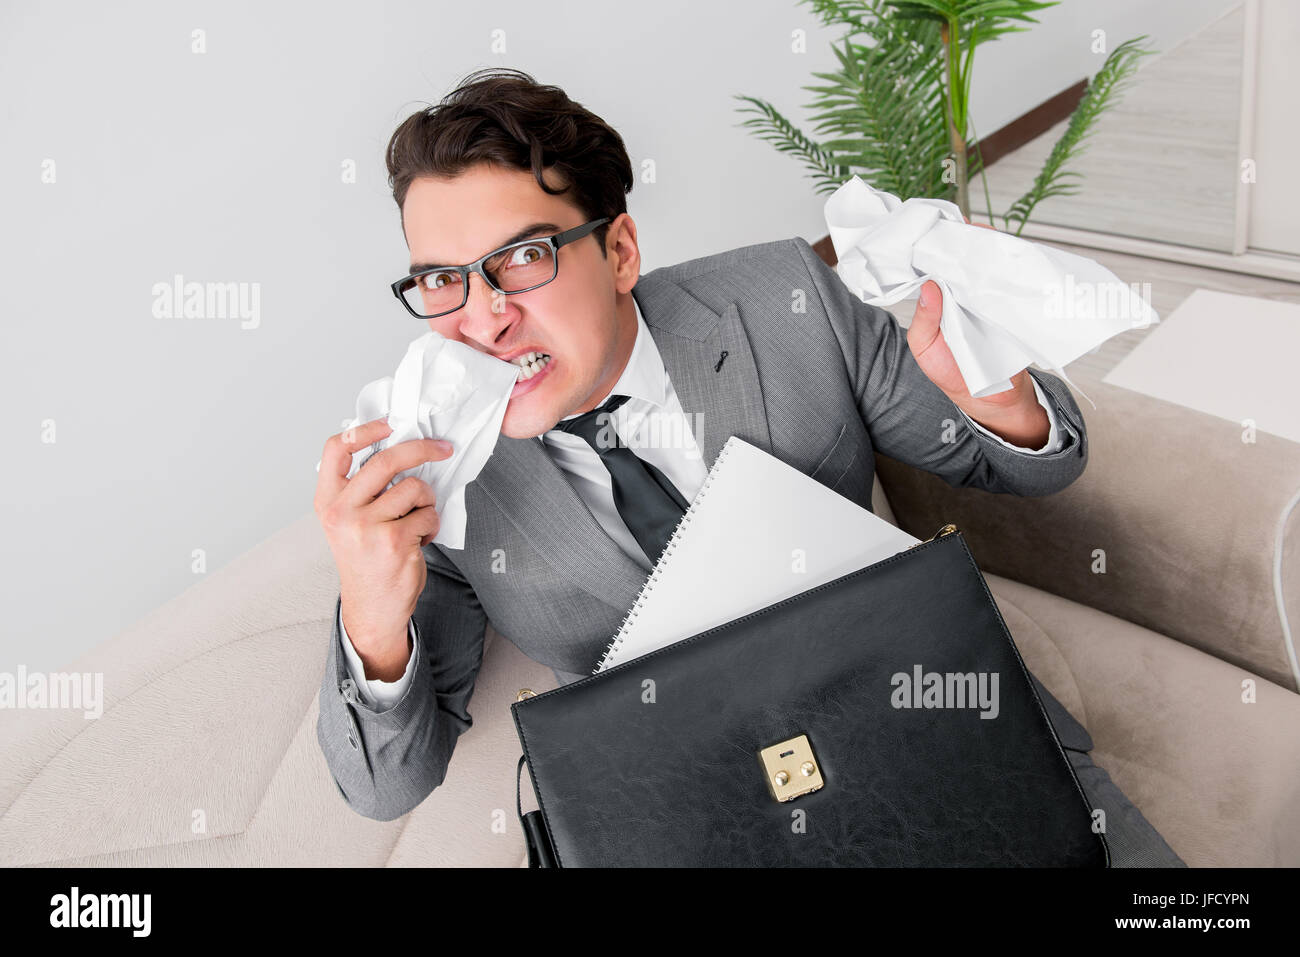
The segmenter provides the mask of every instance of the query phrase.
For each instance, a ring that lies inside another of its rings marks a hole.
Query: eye
[[[516,248],[512,253],[507,265],[512,266],[530,265],[537,262],[543,258],[549,250],[548,246],[537,244],[532,244]]]
[[[459,274],[455,272],[433,272],[419,277],[418,282],[421,288],[428,289],[435,289],[459,281]]]

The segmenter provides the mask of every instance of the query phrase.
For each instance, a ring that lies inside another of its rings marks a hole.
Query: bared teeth
[[[530,379],[544,368],[550,361],[549,354],[538,352],[529,352],[512,360],[520,369],[518,377],[520,381]]]
[[[511,360],[512,363],[523,366],[528,365],[535,362],[548,354],[536,351],[531,351],[520,355]]]

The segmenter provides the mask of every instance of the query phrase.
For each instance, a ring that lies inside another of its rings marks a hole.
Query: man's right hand
[[[436,536],[440,523],[432,487],[413,475],[386,489],[397,473],[427,462],[446,459],[453,453],[450,444],[442,440],[413,438],[371,455],[352,479],[346,479],[353,453],[391,434],[386,419],[376,419],[330,437],[324,447],[314,502],[315,511],[327,537],[339,574],[343,625],[364,666],[367,679],[396,680],[404,674],[411,652],[407,626],[425,584],[427,569],[421,549]]]

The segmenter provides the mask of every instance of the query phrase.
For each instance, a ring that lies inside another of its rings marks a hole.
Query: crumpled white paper
[[[1011,378],[1032,362],[1070,382],[1062,367],[1118,333],[1159,321],[1157,314],[1137,291],[1097,262],[1002,232],[967,224],[954,202],[916,197],[902,202],[895,195],[873,188],[855,175],[826,200],[824,214],[838,261],[837,274],[862,301],[878,307],[917,297],[924,281],[935,280],[943,292],[941,330],[972,396],[979,398],[1011,389]]]
[[[352,478],[370,456],[388,446],[412,439],[435,438],[451,441],[454,450],[448,459],[427,462],[396,474],[388,488],[412,474],[432,486],[441,523],[433,542],[455,549],[463,549],[467,516],[464,499],[464,487],[478,476],[495,448],[511,391],[518,380],[518,367],[432,331],[411,342],[394,375],[373,381],[362,388],[356,401],[356,418],[346,427],[353,427],[378,418],[386,418],[392,434],[353,454],[347,478]]]

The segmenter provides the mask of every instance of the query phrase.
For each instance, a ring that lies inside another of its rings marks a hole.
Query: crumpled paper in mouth
[[[823,211],[838,260],[836,273],[864,303],[881,306],[917,297],[924,282],[934,280],[943,292],[943,308],[940,328],[972,396],[978,398],[1011,389],[1011,378],[1033,362],[1069,381],[1062,367],[1116,335],[1160,320],[1138,291],[1093,260],[1005,233],[967,224],[954,202],[916,197],[903,202],[891,193],[874,189],[855,175],[830,196]]]
[[[432,541],[449,548],[463,549],[467,516],[464,491],[466,485],[477,477],[495,448],[510,395],[518,379],[519,367],[431,331],[411,342],[394,375],[372,381],[362,388],[356,402],[356,417],[347,428],[385,417],[392,434],[353,454],[347,478],[351,479],[374,453],[403,441],[422,438],[448,439],[453,445],[452,455],[447,459],[426,462],[396,474],[387,488],[414,474],[433,488],[441,526]]]

